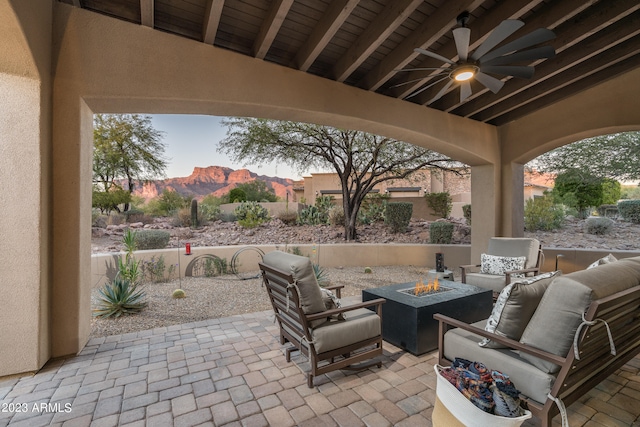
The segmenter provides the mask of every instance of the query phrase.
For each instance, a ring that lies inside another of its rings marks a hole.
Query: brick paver
[[[374,368],[358,373],[335,372],[315,378],[315,388],[306,387],[307,359],[295,353],[291,363],[286,362],[283,350],[277,339],[277,328],[269,311],[162,328],[134,333],[92,339],[78,356],[50,361],[38,374],[0,379],[0,426],[157,426],[235,425],[240,426],[415,426],[430,425],[436,391],[433,364],[437,362],[437,353],[416,357],[386,343],[382,369]],[[640,425],[640,358],[638,356],[567,409],[572,427],[603,425]],[[19,404],[28,411],[19,412],[15,407]],[[534,426],[534,421],[528,420],[523,426]]]

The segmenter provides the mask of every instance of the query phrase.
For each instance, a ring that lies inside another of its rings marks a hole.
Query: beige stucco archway
[[[0,0],[0,29],[4,48],[0,57],[0,89],[7,102],[0,103],[2,144],[0,159],[1,251],[4,263],[0,273],[6,304],[0,315],[0,337],[4,345],[0,346],[0,376],[39,369],[49,358],[75,353],[83,347],[89,333],[90,234],[92,115],[98,112],[174,113],[253,116],[313,122],[351,128],[387,135],[439,151],[472,165],[474,216],[485,225],[473,229],[472,257],[478,257],[490,236],[522,234],[522,164],[542,152],[589,135],[637,128],[640,123],[640,104],[629,87],[638,88],[639,69],[500,128],[403,102],[199,43],[50,1],[40,0],[37,8],[28,8],[19,0]],[[19,185],[8,184],[18,175],[21,180]]]

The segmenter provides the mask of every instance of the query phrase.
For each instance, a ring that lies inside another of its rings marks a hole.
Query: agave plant
[[[145,297],[145,292],[137,288],[137,286],[128,280],[117,277],[110,283],[106,284],[103,288],[99,289],[98,307],[92,311],[95,317],[116,317],[137,313],[147,306],[147,302],[144,301]]]
[[[324,268],[322,267],[318,264],[312,264],[315,276],[318,283],[321,287],[328,285],[330,281],[329,280],[328,275]]]

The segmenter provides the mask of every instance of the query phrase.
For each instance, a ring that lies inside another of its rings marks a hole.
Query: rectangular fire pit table
[[[382,305],[382,334],[384,340],[415,355],[419,355],[438,349],[438,322],[433,319],[434,313],[441,313],[467,323],[471,323],[488,318],[492,310],[492,291],[486,289],[457,282],[443,281],[439,292],[432,293],[422,296],[416,296],[400,291],[415,288],[415,282],[405,283],[363,290],[362,295],[363,302],[379,298],[386,298],[386,303]]]

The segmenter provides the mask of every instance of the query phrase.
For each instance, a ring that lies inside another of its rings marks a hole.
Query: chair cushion
[[[480,287],[485,289],[489,289],[495,292],[500,292],[505,286],[506,281],[505,279],[505,275],[493,275],[477,273],[466,273],[465,283],[467,284]]]
[[[487,250],[487,254],[509,257],[519,257],[524,256],[526,260],[524,268],[534,268],[537,263],[538,254],[540,243],[537,239],[531,238],[494,237],[490,239]]]
[[[539,305],[522,335],[520,342],[560,356],[566,356],[573,343],[575,332],[582,321],[582,316],[592,301],[602,298],[638,285],[640,281],[640,273],[632,261],[626,263],[618,262],[605,264],[593,269],[579,271],[555,278],[542,298]],[[546,372],[553,373],[559,371],[559,366],[524,353],[522,357]]]
[[[523,332],[534,313],[544,293],[553,280],[562,273],[558,271],[546,273],[525,279],[520,279],[506,286],[500,293],[485,327],[487,331],[519,341]],[[485,338],[478,344],[483,347],[494,348],[503,348],[504,346]]]
[[[526,361],[519,357],[515,351],[504,349],[480,348],[477,343],[483,338],[473,333],[457,328],[448,331],[444,337],[444,356],[449,360],[459,357],[480,362],[492,369],[496,369],[508,375],[520,392],[525,395],[540,403],[545,402],[555,380],[555,376],[541,371]],[[480,328],[484,328],[485,320],[472,324]]]
[[[507,271],[520,270],[524,268],[526,260],[525,256],[516,257],[497,256],[483,253],[481,256],[481,268],[480,273],[484,274],[501,275],[506,273]]]
[[[381,335],[381,318],[374,312],[365,308],[349,311],[344,314],[345,320],[343,321],[332,319],[311,330],[314,346],[317,353],[321,353],[333,350],[368,339],[376,337]]]
[[[263,264],[282,271],[292,275],[299,291],[301,308],[305,314],[313,314],[326,310],[322,295],[321,289],[317,282],[311,261],[306,257],[291,254],[280,251],[273,251],[264,255],[263,260]]]

